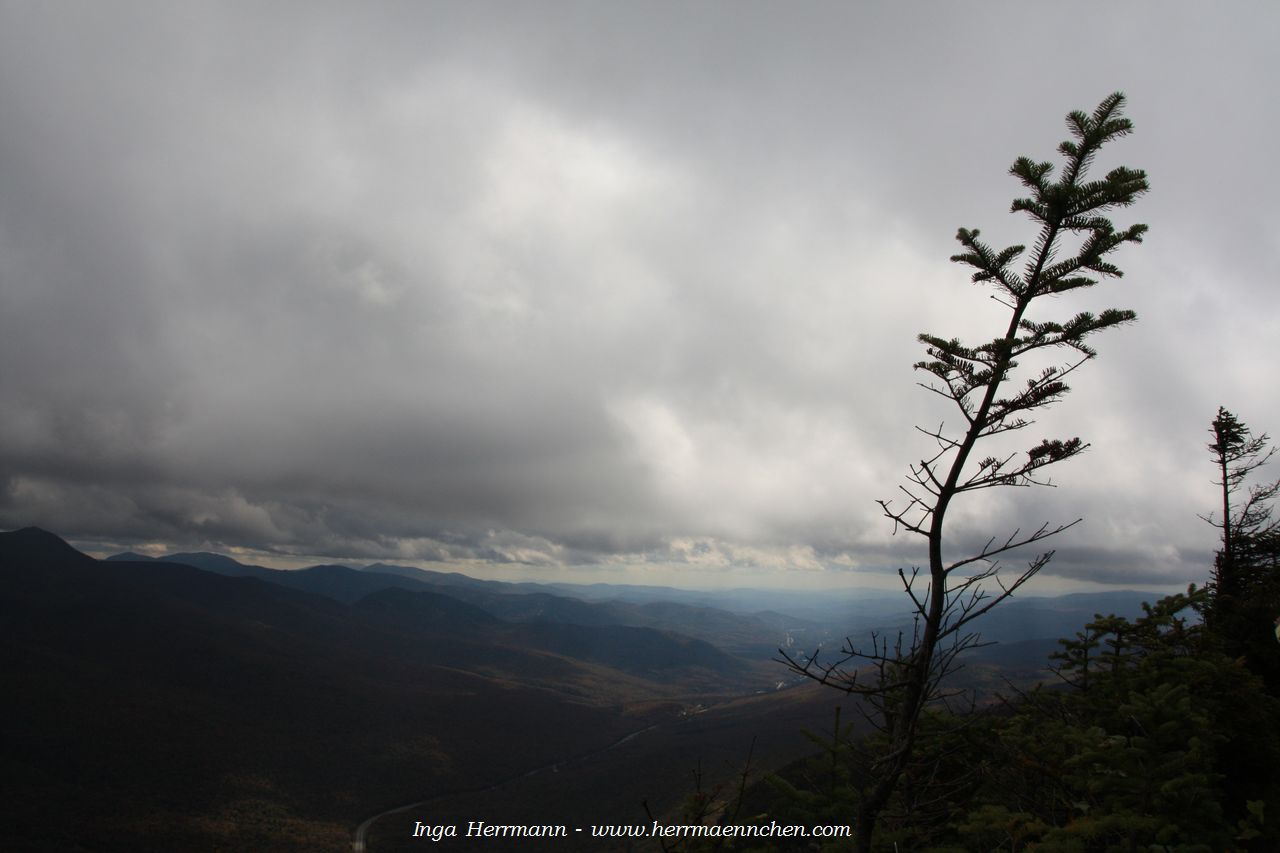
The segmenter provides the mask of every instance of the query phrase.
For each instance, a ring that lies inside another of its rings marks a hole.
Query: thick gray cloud
[[[1054,476],[1059,489],[980,496],[955,508],[955,547],[1016,527],[1086,518],[1061,538],[1053,577],[1123,584],[1180,583],[1205,577],[1213,532],[1195,516],[1213,505],[1204,429],[1221,403],[1261,431],[1280,424],[1267,357],[1278,335],[1276,174],[1267,168],[1278,119],[1269,104],[1277,13],[1256,4],[1220,14],[1198,4],[1086,4],[1069,8],[734,4],[69,4],[3,3],[0,18],[0,527],[40,524],[86,544],[241,549],[280,556],[432,561],[512,575],[593,570],[614,579],[864,579],[921,559],[916,542],[892,536],[873,499],[890,496],[928,441],[910,427],[953,418],[942,402],[914,386],[917,331],[982,339],[1000,332],[999,310],[949,262],[956,226],[978,226],[998,244],[1032,239],[1007,206],[1019,188],[1004,172],[1019,153],[1048,159],[1064,133],[1062,115],[1124,88],[1138,131],[1097,164],[1147,168],[1154,191],[1115,219],[1150,223],[1150,239],[1117,258],[1127,277],[1054,309],[1135,308],[1140,324],[1108,335],[1068,401],[1042,419],[1043,435],[1082,435],[1095,446]]]

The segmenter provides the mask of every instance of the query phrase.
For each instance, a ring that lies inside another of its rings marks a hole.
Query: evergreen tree
[[[1135,320],[1133,311],[1108,309],[1096,315],[1085,311],[1065,320],[1032,318],[1032,310],[1051,297],[1092,287],[1101,279],[1122,274],[1106,257],[1123,244],[1140,242],[1147,226],[1137,224],[1118,230],[1104,213],[1130,204],[1148,188],[1145,172],[1124,167],[1115,168],[1098,181],[1086,179],[1095,156],[1105,144],[1131,133],[1132,123],[1121,115],[1125,97],[1118,92],[1104,99],[1092,113],[1072,112],[1066,119],[1072,137],[1057,148],[1065,161],[1060,177],[1052,181],[1053,164],[1020,157],[1009,170],[1030,194],[1012,203],[1012,211],[1027,214],[1038,228],[1036,240],[1020,271],[1013,266],[1027,248],[1019,244],[997,251],[980,240],[979,230],[961,228],[956,236],[964,250],[951,259],[973,269],[972,282],[993,287],[995,299],[1009,310],[1003,335],[976,345],[928,333],[919,336],[928,357],[914,366],[931,377],[925,387],[950,401],[958,410],[961,430],[923,429],[935,444],[936,451],[911,467],[903,507],[882,500],[881,509],[896,527],[923,538],[928,552],[927,582],[920,584],[920,570],[899,573],[916,615],[916,629],[910,638],[873,637],[869,649],[847,644],[836,661],[782,656],[795,671],[864,699],[866,716],[882,735],[866,763],[869,772],[858,793],[856,850],[869,852],[876,827],[903,779],[931,778],[929,771],[918,769],[917,743],[922,713],[930,702],[947,698],[942,683],[961,652],[980,643],[972,623],[1019,588],[1050,560],[1052,551],[1039,554],[1010,582],[999,577],[999,558],[1021,547],[1033,545],[1075,524],[1043,525],[1029,534],[1016,530],[959,559],[944,557],[945,523],[952,502],[964,494],[996,487],[1046,484],[1045,468],[1080,454],[1089,446],[1079,438],[1041,440],[1024,452],[978,457],[977,443],[1029,428],[1031,414],[1060,400],[1069,390],[1064,379],[1096,354],[1087,341],[1095,333]],[[1020,360],[1066,352],[1069,357],[1030,376],[1022,386],[1007,390]],[[988,593],[988,582],[998,585],[998,593]],[[856,670],[869,664],[870,678]]]
[[[1221,406],[1211,426],[1212,441],[1208,446],[1219,478],[1214,483],[1221,488],[1221,516],[1207,515],[1203,518],[1220,531],[1220,547],[1216,556],[1204,614],[1206,622],[1224,652],[1233,657],[1244,657],[1251,668],[1261,674],[1273,689],[1280,689],[1280,650],[1274,629],[1280,618],[1280,519],[1273,518],[1273,502],[1280,490],[1280,481],[1247,486],[1248,478],[1275,456],[1267,435],[1253,436],[1248,426]]]
[[[997,735],[977,806],[955,824],[956,841],[969,849],[1028,849],[1082,853],[1158,849],[1176,851],[1275,850],[1280,838],[1275,818],[1280,790],[1273,769],[1280,760],[1280,703],[1248,669],[1216,651],[1206,628],[1187,614],[1205,603],[1207,591],[1194,589],[1144,607],[1144,615],[1133,622],[1120,617],[1098,617],[1086,627],[1085,635],[1115,649],[1114,666],[1098,665],[1078,651],[1066,654],[1062,669],[1078,673],[1088,660],[1092,668],[1087,684],[1076,678],[1077,689],[1066,691],[1037,690],[1023,696],[1008,719],[996,722]]]

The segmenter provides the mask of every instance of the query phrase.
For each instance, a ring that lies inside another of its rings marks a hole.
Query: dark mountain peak
[[[55,534],[36,527],[28,527],[15,531],[0,533],[0,563],[7,565],[38,563],[47,565],[52,564],[89,564],[95,562],[92,558],[77,550]]]
[[[380,573],[388,573],[388,570],[401,570],[407,567],[379,562],[369,564],[357,569],[361,571]],[[426,571],[424,570],[416,570],[419,571]]]
[[[315,575],[319,575],[340,576],[345,577],[356,574],[359,574],[360,570],[341,564],[318,564],[294,571],[306,572]]]
[[[381,574],[388,574],[411,578],[437,586],[462,586],[476,588],[496,588],[510,586],[501,582],[479,580],[457,572],[441,572],[409,566],[380,563],[374,563],[361,568],[360,571]]]
[[[103,558],[102,562],[156,562],[157,558],[131,551],[126,551]]]
[[[160,559],[165,562],[185,564],[196,568],[221,574],[234,575],[244,574],[246,569],[252,568],[227,556],[210,552],[182,552],[168,555]]]

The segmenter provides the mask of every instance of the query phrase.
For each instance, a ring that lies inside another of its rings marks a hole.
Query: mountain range
[[[495,819],[535,807],[544,791],[568,790],[557,801],[584,819],[638,820],[641,798],[660,811],[678,804],[691,761],[745,752],[747,737],[759,739],[758,762],[782,762],[805,748],[801,726],[825,727],[840,694],[790,680],[773,658],[779,645],[838,642],[845,633],[903,623],[899,600],[867,595],[855,624],[825,618],[821,599],[736,591],[724,596],[736,609],[709,606],[715,594],[635,587],[510,584],[399,566],[316,566],[291,572],[247,565],[218,554],[176,554],[156,560],[131,553],[96,561],[47,531],[29,528],[0,535],[0,611],[3,615],[2,672],[11,699],[2,704],[4,778],[19,781],[0,803],[8,843],[27,850],[347,849],[354,824],[391,806],[439,797],[463,809],[522,786]],[[1107,600],[1095,597],[1015,601],[991,613],[990,628],[1027,646],[1022,666],[1051,641],[1043,632],[1074,633],[1101,603],[1135,609],[1138,593]],[[566,768],[551,785],[517,781],[547,767]],[[743,608],[761,602],[796,605],[805,615]]]

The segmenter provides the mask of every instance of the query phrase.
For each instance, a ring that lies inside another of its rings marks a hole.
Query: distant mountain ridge
[[[584,752],[596,751],[661,721],[677,721],[682,705],[755,692],[772,682],[764,669],[696,640],[642,627],[513,623],[437,590],[385,587],[350,604],[310,590],[158,560],[94,560],[48,532],[32,528],[0,534],[0,677],[13,701],[0,704],[0,726],[6,733],[5,774],[24,783],[0,799],[8,849],[305,850],[346,848],[353,825],[381,808],[445,792],[477,789]],[[267,573],[320,586],[379,578],[340,566]]]
[[[414,592],[433,591],[480,608],[500,619],[517,622],[546,622],[599,627],[615,625],[681,634],[761,660],[771,659],[786,636],[781,623],[806,624],[803,619],[773,616],[769,621],[710,607],[660,601],[641,604],[615,600],[586,601],[561,592],[570,586],[479,580],[457,573],[441,573],[417,568],[375,564],[360,569],[339,565],[322,565],[293,570],[280,570],[242,564],[229,557],[203,552],[147,558],[149,562],[191,565],[227,576],[253,577],[279,585],[323,595],[350,605],[388,588]],[[133,554],[120,554],[106,558],[107,563],[128,560]]]
[[[350,603],[383,589],[436,590],[509,621],[540,621],[584,625],[622,625],[682,633],[756,659],[771,659],[780,645],[837,642],[845,637],[863,637],[871,630],[892,631],[911,623],[906,601],[901,594],[869,593],[861,595],[815,596],[825,607],[808,606],[802,593],[727,590],[721,596],[742,606],[757,602],[796,605],[804,617],[771,610],[730,610],[714,605],[717,593],[628,585],[513,582],[476,579],[460,573],[378,563],[359,568],[328,565],[295,570],[278,570],[242,564],[222,555],[200,552],[147,559],[169,562],[182,562],[233,576],[250,576]],[[1042,641],[1041,646],[1072,635],[1097,614],[1140,615],[1142,602],[1162,598],[1160,593],[1122,590],[1054,596],[1017,596],[987,614],[978,627],[984,639],[1003,643]],[[664,595],[679,596],[681,600],[668,600]]]

